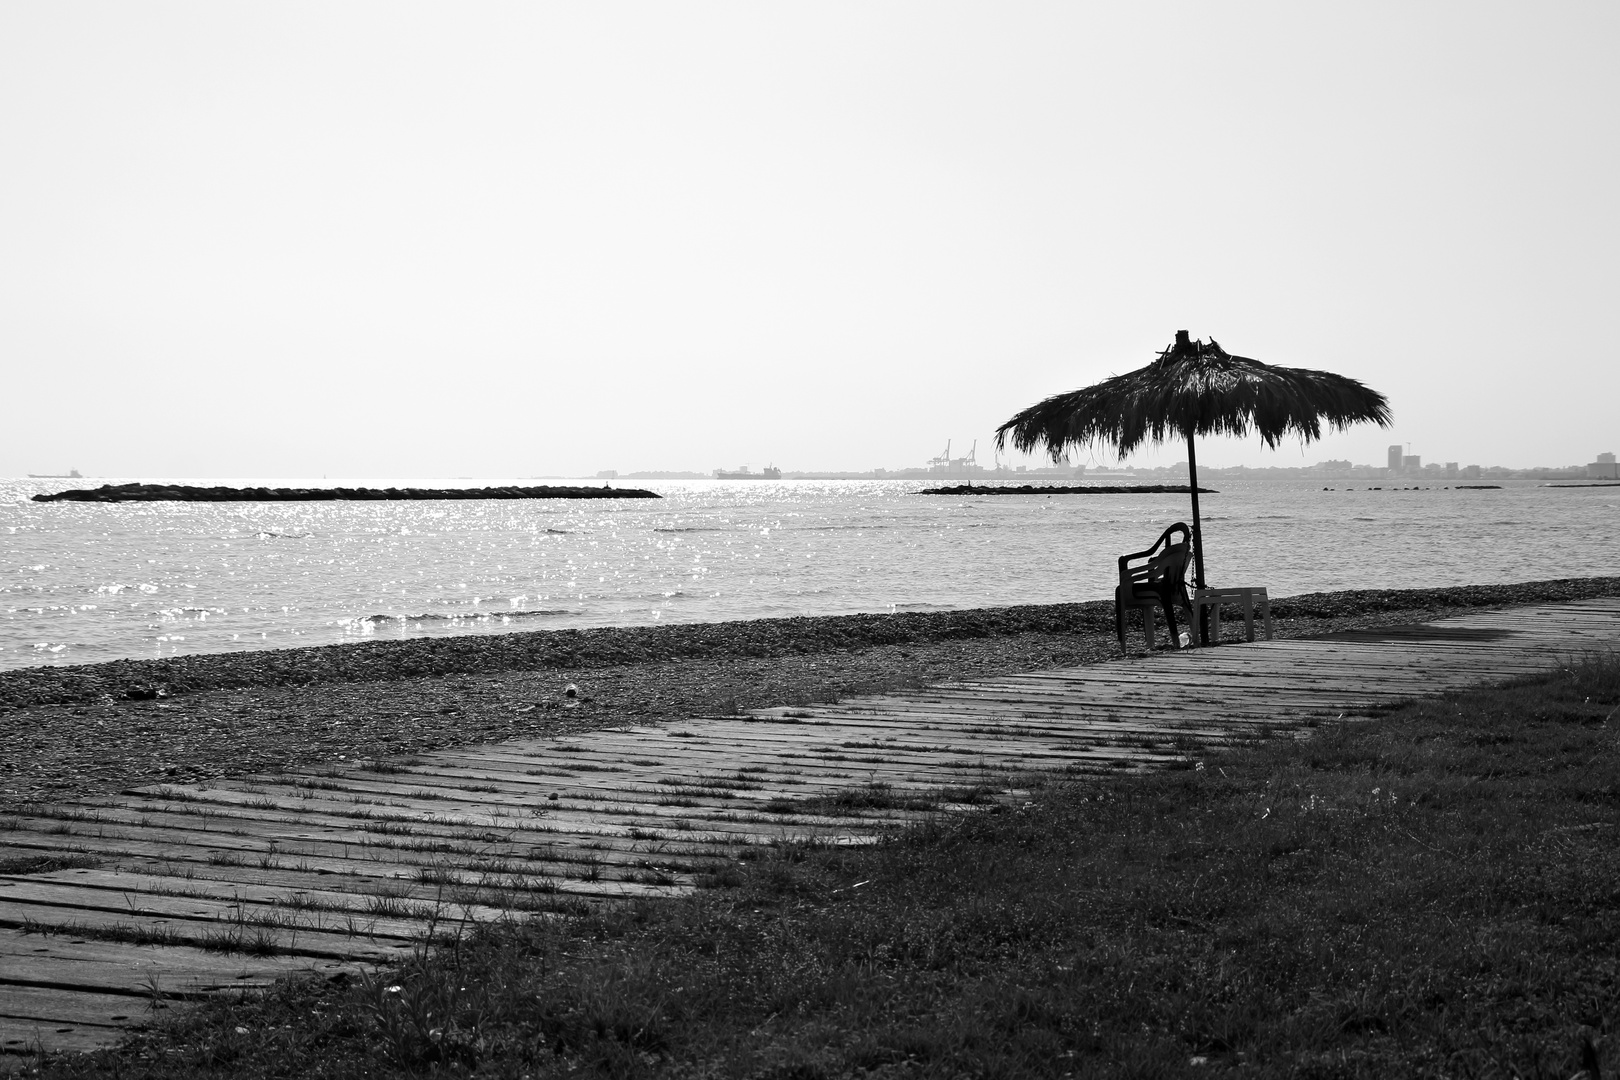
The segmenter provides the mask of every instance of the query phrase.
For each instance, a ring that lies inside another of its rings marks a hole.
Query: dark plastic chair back
[[[1119,556],[1119,585],[1116,591],[1116,630],[1123,649],[1125,639],[1124,614],[1127,607],[1143,608],[1145,620],[1151,618],[1151,609],[1156,606],[1164,609],[1173,646],[1178,640],[1175,609],[1178,605],[1191,615],[1192,605],[1186,587],[1185,576],[1191,556],[1191,530],[1185,523],[1177,522],[1166,529],[1149,549]],[[1152,638],[1150,622],[1147,631],[1150,647]]]

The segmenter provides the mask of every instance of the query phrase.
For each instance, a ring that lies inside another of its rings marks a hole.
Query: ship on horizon
[[[74,479],[83,478],[81,473],[76,469],[70,469],[69,474],[27,474],[28,478]]]
[[[1031,467],[1025,466],[1009,467],[997,459],[993,467],[978,464],[976,456],[976,440],[971,444],[969,452],[963,456],[951,456],[952,441],[948,440],[943,452],[927,461],[923,466],[898,469],[878,468],[865,475],[878,479],[974,480],[983,479],[1007,480],[1015,477],[1056,476],[1078,479],[1085,474],[1085,465],[1070,465],[1067,455],[1063,456],[1060,465]]]
[[[767,466],[758,473],[752,472],[747,465],[742,465],[737,470],[731,471],[720,469],[714,469],[713,474],[716,479],[754,479],[777,480],[781,479],[782,471],[773,465]]]

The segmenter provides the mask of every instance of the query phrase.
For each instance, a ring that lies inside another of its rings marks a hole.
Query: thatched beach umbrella
[[[1010,436],[1013,447],[1026,453],[1044,445],[1056,462],[1067,449],[1100,444],[1114,447],[1122,458],[1144,443],[1158,445],[1170,439],[1186,438],[1192,503],[1196,588],[1206,588],[1197,488],[1195,436],[1217,434],[1246,437],[1254,429],[1270,449],[1291,432],[1307,443],[1321,437],[1323,424],[1337,431],[1362,421],[1388,427],[1390,416],[1386,398],[1355,380],[1327,372],[1267,365],[1248,358],[1230,355],[1213,340],[1204,343],[1179,330],[1175,342],[1147,366],[1082,389],[1054,396],[1020,412],[997,429],[996,448],[1003,449]]]

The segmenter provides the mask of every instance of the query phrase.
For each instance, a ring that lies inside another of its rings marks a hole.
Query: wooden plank
[[[480,920],[499,919],[506,910],[444,901],[434,886],[405,882],[394,892],[383,893],[284,888],[136,873],[98,870],[77,870],[41,878],[11,879],[19,887],[0,892],[0,899],[11,901],[28,898],[28,886],[46,883],[71,887],[76,890],[100,890],[126,899],[130,907],[141,903],[139,897],[163,897],[182,902],[193,900],[214,902],[251,912],[286,913],[290,916],[318,912],[337,919],[348,913],[368,915],[368,905],[396,901],[416,907],[426,904],[440,904],[445,911]]]
[[[611,784],[559,784],[549,790],[560,795],[558,800],[614,798],[620,796],[642,800],[667,790],[740,783],[769,788],[785,763],[782,755],[757,757],[756,764],[773,766],[771,772],[753,771],[741,776],[736,761],[716,762],[712,754],[675,748],[665,753],[661,771],[620,777]],[[984,738],[961,745],[935,745],[924,752],[893,741],[877,745],[869,738],[797,748],[792,757],[792,775],[816,784],[815,769],[832,754],[901,772],[938,765],[942,758],[978,757],[984,765],[998,756],[1021,757],[1030,747],[1007,739],[998,744]],[[457,777],[476,776],[504,800],[514,800],[527,794],[509,783],[505,773],[457,768]],[[1069,732],[1053,727],[1048,735],[1082,749],[1094,742],[1091,731]],[[1095,734],[1109,743],[1132,729],[1112,727],[1098,729]],[[476,803],[449,799],[428,804],[457,810]],[[544,809],[554,800],[531,800],[526,806]],[[670,770],[691,763],[692,772],[671,775]],[[436,778],[426,776],[418,787],[435,788]],[[406,803],[419,809],[422,803]]]
[[[705,780],[736,782],[726,775],[707,777],[696,770],[678,777],[621,779],[614,787],[590,788],[558,787],[559,800],[531,800],[528,807],[543,812],[544,818],[489,819],[482,803],[457,800],[408,798],[391,800],[387,828],[414,835],[453,837],[466,828],[515,830],[541,840],[583,804],[610,803],[642,815],[667,813],[656,801],[668,797],[689,797],[704,801]],[[244,834],[279,843],[287,853],[318,850],[316,844],[362,845],[368,842],[369,820],[301,816],[294,820],[280,810],[257,807],[238,817],[230,810],[221,811],[213,836]],[[796,763],[793,774],[805,782],[781,790],[845,788],[849,784],[818,775],[818,767],[839,765],[881,778],[903,780],[918,771],[960,771],[958,760],[969,752],[953,747],[942,755],[908,755],[886,747],[860,752],[836,745],[816,748],[817,754]],[[1008,743],[1007,762],[1026,768],[1034,758],[1111,755],[1111,748],[1086,745],[1065,748]],[[745,799],[774,794],[768,776],[761,776],[759,790],[735,790],[732,796]],[[229,804],[234,793],[215,790],[207,793],[217,807]],[[975,772],[994,764],[993,755],[976,750]],[[345,804],[305,800],[304,805],[341,812]],[[685,759],[713,765],[712,756],[687,754]],[[503,791],[503,805],[510,807],[515,796]],[[728,802],[723,794],[715,794],[711,799]]]
[[[12,1030],[38,1025],[47,1027],[89,1025],[119,1029],[138,1029],[146,1026],[152,1015],[153,999],[132,993],[101,992],[35,987],[23,987],[0,984],[0,1032],[13,1039]]]
[[[902,719],[913,725],[925,720],[934,725],[954,724],[968,733],[980,726],[1022,721],[1047,725],[1051,730],[1074,731],[1089,723],[1103,723],[1121,711],[1138,718],[1144,714],[1166,718],[1207,716],[1213,707],[1232,714],[1262,716],[1285,711],[1297,711],[1329,707],[1320,695],[1305,694],[1298,688],[1289,696],[1275,695],[1252,702],[1236,702],[1213,695],[1175,695],[1159,701],[1149,697],[1074,701],[1069,694],[1056,694],[1044,699],[1033,695],[996,702],[986,700],[926,701],[869,706],[857,703],[828,707],[817,712],[818,719],[830,720],[854,731]],[[1367,704],[1387,704],[1386,698],[1402,699],[1413,695],[1404,693],[1355,695]],[[1347,695],[1338,695],[1333,704],[1341,706]]]
[[[0,983],[55,986],[61,988],[103,987],[126,993],[149,993],[155,978],[160,989],[202,992],[263,984],[273,978],[293,972],[327,976],[357,970],[354,964],[300,957],[243,957],[185,947],[139,946],[8,929],[0,931]]]
[[[348,849],[346,853],[323,856],[300,853],[287,843],[288,858],[312,865],[317,873],[335,874],[335,880],[400,875],[434,863],[431,854],[412,859],[409,852],[354,843],[328,845]],[[46,852],[68,849],[117,856],[124,853],[154,857],[173,857],[187,849],[203,847],[196,835],[175,830],[171,835],[187,843],[171,844],[159,839],[106,838],[82,835],[73,836],[69,846],[61,835],[32,833],[10,834],[16,846]],[[601,811],[554,812],[558,827],[541,832],[525,830],[535,847],[564,840],[611,842],[613,837],[624,835],[629,828],[661,823],[650,815],[616,817]],[[255,856],[263,852],[262,837],[205,837],[216,850]],[[706,843],[722,842],[748,830],[724,825],[708,825],[694,831],[704,834]],[[667,808],[671,821],[684,816],[696,819],[706,806]],[[435,836],[426,825],[416,836],[427,840]],[[491,828],[489,844],[501,843],[503,838]]]
[[[53,1053],[79,1053],[114,1045],[122,1039],[128,1030],[140,1030],[139,1025],[119,1026],[106,1026],[82,1022],[49,1023],[33,1020],[0,1016],[0,1054],[8,1058],[28,1058],[41,1048]]]
[[[275,893],[300,892],[317,899],[323,895],[353,897],[354,905],[346,910],[362,914],[376,899],[392,897],[418,906],[436,899],[436,886],[417,875],[417,869],[442,870],[445,864],[420,863],[408,867],[382,864],[379,871],[367,874],[363,865],[353,873],[316,878],[317,885],[310,887],[311,877],[280,881],[264,889],[262,900],[251,897],[238,882],[213,882],[205,873],[190,877],[110,871],[75,871],[71,873],[98,876],[64,880],[57,883],[116,891],[134,896],[141,895],[180,897],[189,892],[206,894],[192,899],[220,904],[234,904],[231,894],[237,892],[248,905],[298,910]],[[616,898],[666,896],[685,887],[652,885],[603,874],[599,880],[585,880],[580,876],[588,866],[582,858],[572,874],[565,873],[566,864],[554,863],[528,868],[527,877],[547,880],[555,891],[583,897]],[[0,878],[0,905],[28,900],[42,879],[35,877]],[[599,859],[594,863],[600,869],[627,871],[638,868],[636,859]],[[320,907],[302,909],[322,912],[330,919],[342,919],[345,912]],[[465,884],[477,883],[477,873],[468,873]],[[534,890],[517,888],[507,890],[521,894]],[[499,911],[474,914],[498,917]],[[464,905],[454,904],[459,918]]]
[[[248,971],[221,966],[211,970],[197,970],[154,959],[144,968],[133,967],[126,962],[89,963],[45,957],[16,958],[0,955],[9,964],[15,962],[17,967],[0,980],[0,985],[26,989],[46,988],[79,992],[142,992],[148,979],[158,979],[158,986],[169,986],[169,993],[185,998],[225,991],[265,990],[279,979],[303,969],[294,965]]]
[[[602,809],[582,809],[574,799],[543,803],[546,816],[515,818],[475,817],[439,803],[392,809],[390,818],[344,821],[337,825],[282,820],[266,811],[263,817],[229,817],[228,828],[199,831],[188,818],[180,817],[110,832],[61,832],[46,819],[31,819],[10,834],[13,843],[38,843],[38,834],[57,835],[56,844],[91,848],[95,850],[149,852],[148,837],[162,837],[210,860],[268,860],[272,843],[279,860],[307,862],[317,869],[343,871],[352,860],[419,866],[440,861],[439,853],[394,846],[462,843],[539,849],[554,845],[576,825],[576,835],[623,829],[605,818]],[[654,808],[639,807],[643,817]]]
[[[68,882],[20,881],[7,890],[0,905],[0,925],[23,927],[23,920],[67,926],[85,919],[108,915],[164,921],[193,942],[239,927],[248,936],[261,929],[274,932],[278,938],[335,933],[344,927],[346,913],[307,911],[195,897],[183,897],[99,888],[82,888]],[[354,913],[355,932],[367,937],[411,941],[421,938],[428,919],[398,918]],[[274,925],[260,926],[260,919],[274,920]]]
[[[221,924],[81,908],[44,909],[0,904],[0,928],[21,929],[32,927],[92,937],[144,934],[151,940],[164,940],[199,948],[212,931],[217,930]],[[282,931],[274,935],[276,948],[284,955],[352,961],[389,962],[406,958],[415,946],[412,940],[369,934],[363,921],[358,921],[354,933],[331,931]],[[49,923],[33,916],[43,914],[54,918]],[[130,948],[145,947],[132,942]]]
[[[117,1031],[138,1029],[147,1026],[153,1016],[154,1004],[158,1010],[168,1007],[164,1003],[132,994],[101,993],[33,987],[19,987],[0,984],[0,1037],[14,1053],[13,1047],[26,1044],[34,1035],[44,1039],[48,1049],[58,1049],[63,1041],[50,1036],[68,1033],[63,1029],[85,1027],[113,1029],[93,1034],[116,1037]]]

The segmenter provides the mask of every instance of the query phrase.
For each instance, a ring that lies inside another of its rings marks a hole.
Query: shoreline
[[[200,691],[486,674],[518,670],[572,669],[729,658],[777,658],[902,644],[1003,637],[1023,634],[1104,632],[1113,637],[1113,601],[1096,601],[923,612],[785,617],[720,622],[530,631],[337,643],[312,646],[0,670],[0,711],[23,706],[171,698]],[[1420,589],[1374,589],[1303,594],[1270,600],[1274,620],[1333,620],[1402,610],[1457,609],[1620,595],[1620,577],[1595,577]]]
[[[1082,603],[887,615],[828,616],[650,627],[549,631],[359,643],[0,672],[0,739],[13,751],[0,760],[0,808],[116,791],[145,784],[205,782],[231,776],[504,740],[566,735],[605,726],[654,723],[775,705],[797,705],[943,682],[1118,659],[1111,600]],[[1360,590],[1274,599],[1271,605],[1278,638],[1302,637],[1433,619],[1481,608],[1620,595],[1620,577],[1416,590]],[[1126,637],[1131,655],[1144,652],[1139,624]],[[1224,623],[1229,638],[1242,636],[1241,620]]]

